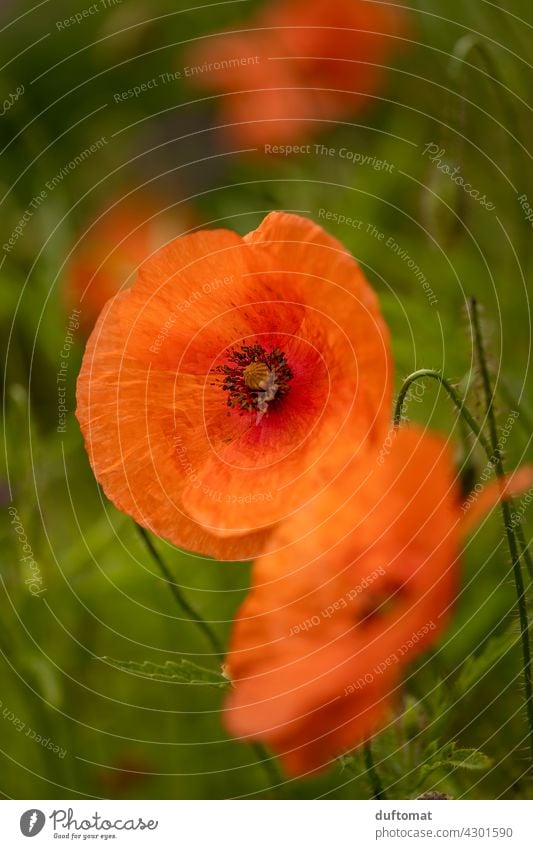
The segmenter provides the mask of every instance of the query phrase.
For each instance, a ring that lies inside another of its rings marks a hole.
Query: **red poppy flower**
[[[391,370],[388,335],[374,294],[358,266],[342,245],[309,220],[283,213],[271,213],[257,229],[243,238],[229,231],[204,231],[175,240],[143,265],[135,285],[112,300],[104,310],[87,345],[78,384],[78,415],[93,470],[109,498],[137,521],[184,548],[225,559],[249,559],[263,548],[273,526],[314,497],[310,482],[326,454],[339,443],[338,466],[368,440],[377,444],[386,430],[391,401]],[[336,470],[329,464],[324,483]]]
[[[381,466],[375,453],[367,452],[312,504],[279,527],[271,540],[278,550],[260,558],[254,566],[253,587],[238,613],[227,664],[234,688],[227,704],[226,725],[235,736],[262,740],[280,755],[289,773],[300,774],[324,765],[329,759],[360,744],[384,725],[400,684],[403,668],[438,639],[447,621],[458,590],[458,570],[463,535],[479,511],[463,513],[452,458],[443,440],[415,428],[399,431],[389,454]],[[507,483],[507,495],[531,485],[533,469],[525,468]],[[496,482],[479,501],[484,510],[504,494]]]
[[[64,289],[64,297],[69,310],[76,308],[81,310],[80,324],[86,335],[90,332],[107,301],[120,291],[130,286],[141,264],[178,233],[186,231],[198,225],[189,210],[159,214],[154,198],[145,197],[141,200],[122,200],[103,212],[87,230],[81,238],[67,270]]]
[[[359,110],[381,87],[387,62],[400,45],[405,28],[405,15],[392,4],[367,3],[362,0],[312,0],[278,0],[261,7],[250,23],[250,31],[225,34],[206,39],[188,53],[188,74],[197,85],[225,93],[221,106],[222,119],[239,139],[250,144],[275,143],[292,143],[319,128],[316,122],[341,119]]]

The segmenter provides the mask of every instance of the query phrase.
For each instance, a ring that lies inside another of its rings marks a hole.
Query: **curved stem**
[[[169,587],[170,590],[176,602],[192,621],[200,628],[212,647],[220,662],[223,662],[224,652],[222,644],[217,635],[203,617],[183,595],[172,574],[154,545],[147,532],[144,528],[135,523],[138,532]]]
[[[449,67],[451,75],[457,85],[461,84],[463,77],[463,68],[469,65],[467,57],[476,51],[487,69],[487,73],[481,72],[488,77],[491,83],[497,82],[502,88],[507,88],[498,69],[496,60],[492,53],[489,45],[473,34],[468,34],[459,39],[455,46],[450,59]],[[519,129],[515,112],[511,107],[507,97],[502,97],[499,102],[505,114],[507,126],[504,127],[507,135],[515,141],[519,140]]]
[[[367,771],[372,788],[372,799],[386,800],[387,796],[383,788],[375,767],[371,745],[370,741],[366,741],[363,746],[363,750],[365,766]]]
[[[515,583],[522,645],[524,686],[525,690],[525,701],[529,727],[529,743],[533,760],[533,690],[531,666],[531,651],[525,589],[521,567],[517,541],[512,523],[510,502],[504,499],[501,503],[501,509],[511,557]],[[474,339],[485,397],[486,411],[497,477],[503,481],[505,474],[501,451],[498,440],[497,426],[494,411],[494,399],[484,347],[477,302],[473,297],[470,302],[470,310]]]
[[[221,664],[224,657],[224,650],[220,640],[209,624],[182,594],[171,572],[156,548],[146,530],[135,522],[138,532],[169,587],[176,602],[189,618],[196,623],[209,641]],[[273,787],[281,787],[283,783],[283,778],[279,772],[275,758],[270,756],[260,743],[251,743],[251,747],[270,782]]]
[[[414,372],[405,379],[397,399],[394,415],[394,424],[397,428],[401,422],[404,402],[411,385],[416,381],[424,377],[428,377],[437,380],[442,386],[448,394],[461,415],[474,433],[490,459],[492,455],[492,450],[490,444],[483,434],[481,429],[467,408],[465,403],[460,397],[449,381],[438,371],[431,369],[421,369]]]
[[[483,448],[490,463],[496,467],[496,460],[495,453],[489,442],[484,435],[481,428],[468,410],[464,401],[445,377],[438,371],[431,369],[421,369],[414,372],[405,379],[398,396],[394,414],[394,424],[397,428],[401,422],[404,402],[412,384],[423,377],[428,377],[438,381],[448,394],[464,420]],[[517,525],[516,532],[521,550],[521,554],[526,564],[530,576],[533,581],[533,562],[521,527]],[[508,505],[509,514],[511,511]]]
[[[402,419],[403,406],[410,386],[424,376],[437,380],[448,394],[464,420],[469,426],[483,448],[489,461],[494,466],[498,480],[504,480],[505,474],[498,438],[494,408],[494,400],[484,348],[476,300],[471,298],[470,307],[474,339],[486,401],[486,412],[489,425],[490,441],[486,439],[481,428],[466,407],[465,403],[445,377],[434,369],[420,369],[408,376],[402,386],[397,399],[394,415],[394,426],[398,427]],[[522,530],[519,526],[515,535],[511,514],[511,502],[503,499],[500,504],[509,549],[511,556],[515,584],[521,636],[526,711],[529,730],[529,745],[533,761],[533,689],[531,665],[531,651],[525,589],[520,562],[519,549],[533,580],[533,564]]]
[[[520,139],[521,134],[516,106],[511,98],[505,96],[505,92],[510,90],[505,84],[503,76],[499,71],[498,60],[488,41],[473,34],[468,34],[461,37],[454,47],[449,64],[450,74],[458,90],[459,101],[461,105],[465,94],[464,75],[464,68],[474,67],[488,79],[489,85],[496,83],[503,91],[503,96],[494,98],[501,108],[503,123],[497,120],[494,113],[492,118],[505,134],[509,158],[508,163],[508,168],[515,184],[508,181],[514,190],[521,182],[521,163],[520,152],[515,149],[520,147],[526,156],[526,150]],[[466,60],[472,54],[477,54],[486,68],[486,72]],[[524,233],[524,248],[528,253],[530,245],[529,235],[522,223],[522,229]],[[459,138],[464,140],[467,134],[464,124],[464,109],[460,113],[460,120],[463,125]],[[516,203],[516,214],[519,221],[519,205]]]

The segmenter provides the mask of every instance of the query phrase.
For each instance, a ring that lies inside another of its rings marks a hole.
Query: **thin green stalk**
[[[533,429],[533,421],[529,413],[521,403],[516,398],[505,381],[501,381],[499,390],[502,396],[512,409],[519,413],[517,421],[522,425],[529,438]],[[521,554],[526,564],[531,579],[533,580],[533,562],[530,551],[525,539],[523,530],[519,522],[515,529],[521,550]]]
[[[508,152],[508,168],[515,184],[508,179],[510,186],[514,189],[521,184],[523,161],[519,148],[527,155],[527,150],[520,138],[521,134],[515,100],[505,95],[511,92],[499,70],[499,57],[495,54],[487,40],[471,33],[461,37],[454,46],[449,65],[449,71],[458,93],[460,109],[459,119],[463,125],[459,137],[463,147],[468,134],[464,125],[464,116],[466,112],[464,105],[465,87],[464,83],[465,77],[464,72],[474,67],[486,78],[492,92],[496,83],[503,95],[495,100],[501,107],[503,122],[498,120],[495,113],[491,115],[493,122],[505,133],[506,145]],[[530,246],[530,240],[528,230],[520,213],[518,202],[515,206],[516,220],[520,222],[524,249],[528,253]],[[486,72],[467,60],[471,54],[477,54],[486,68]]]
[[[271,756],[262,744],[257,742],[252,742],[250,745],[256,756],[258,763],[260,763],[268,777],[270,784],[270,789],[275,789],[282,788],[284,783],[284,779],[278,767],[275,757]]]
[[[516,591],[522,645],[524,686],[525,690],[525,701],[529,727],[529,743],[533,760],[533,691],[531,665],[531,651],[525,589],[520,561],[517,541],[512,522],[510,503],[506,500],[501,500],[501,506],[502,514],[509,548],[511,555]],[[497,477],[502,481],[505,475],[501,451],[498,441],[498,436],[494,406],[494,400],[481,329],[477,302],[473,297],[470,302],[470,310],[474,340],[485,397],[486,411]]]
[[[428,377],[437,380],[442,386],[448,394],[463,418],[467,423],[476,436],[489,457],[493,456],[490,444],[483,434],[477,423],[467,408],[465,403],[460,397],[448,380],[438,371],[431,369],[421,369],[414,372],[406,378],[402,386],[396,402],[394,417],[394,424],[396,427],[400,425],[402,418],[403,405],[408,392],[412,383],[424,377]]]
[[[46,736],[57,742],[58,736],[55,732],[55,725],[51,719],[51,707],[41,694],[39,685],[27,664],[22,663],[13,647],[12,642],[5,642],[4,636],[0,636],[0,655],[14,674],[14,680],[28,708],[30,715],[35,721],[34,730],[42,730]],[[56,780],[66,789],[62,784],[65,780],[66,772],[66,764],[59,763],[59,759],[53,758],[46,749],[40,748],[40,756],[43,766],[43,774],[38,777],[53,784],[57,784]]]
[[[443,375],[432,369],[421,369],[408,376],[402,386],[396,402],[394,417],[394,423],[397,428],[402,420],[403,405],[411,384],[424,376],[437,380],[448,394],[462,417],[469,426],[483,448],[489,461],[494,466],[498,480],[504,480],[505,474],[498,438],[494,409],[494,401],[483,343],[476,300],[471,300],[471,312],[475,343],[486,400],[488,422],[491,439],[487,440],[478,424],[466,407],[465,403]],[[511,502],[503,499],[500,504],[508,545],[510,551],[515,582],[522,648],[525,703],[529,732],[529,745],[533,761],[533,691],[531,665],[531,652],[525,588],[520,563],[519,545],[530,575],[533,579],[533,567],[530,553],[522,530],[519,526],[515,535],[511,514]]]
[[[192,621],[201,629],[213,648],[220,662],[224,659],[224,649],[218,637],[211,627],[182,594],[174,579],[172,574],[154,545],[145,529],[135,523],[138,532],[168,585],[176,602]],[[281,787],[283,783],[283,778],[278,770],[275,758],[271,757],[261,744],[252,742],[251,747],[264,770],[272,787]]]
[[[401,424],[404,402],[412,384],[423,377],[428,377],[438,381],[448,394],[465,422],[466,422],[484,450],[490,463],[495,466],[495,454],[490,443],[483,434],[482,430],[467,408],[465,402],[459,395],[447,379],[438,371],[431,369],[421,369],[414,372],[405,379],[398,396],[394,414],[394,424],[397,428]],[[521,528],[517,526],[516,531],[519,541],[521,552],[531,578],[533,581],[533,562]],[[507,504],[509,514],[511,511],[510,500]]]
[[[384,790],[375,767],[371,745],[370,741],[366,741],[363,747],[364,761],[372,789],[372,798],[378,800],[386,800],[387,796]]]
[[[221,641],[209,624],[193,606],[183,595],[172,574],[154,545],[145,529],[135,523],[137,530],[154,561],[157,565],[167,584],[176,602],[187,615],[199,628],[208,640],[221,663],[224,657],[224,650]]]
[[[529,549],[529,547],[526,542],[523,530],[520,524],[517,524],[515,528],[518,540],[521,550],[521,554],[526,564],[531,579],[533,582],[533,563]]]

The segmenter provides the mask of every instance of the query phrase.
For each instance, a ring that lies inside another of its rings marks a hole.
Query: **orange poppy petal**
[[[318,315],[328,316],[328,327],[335,325],[337,333],[343,336],[345,352],[341,360],[350,360],[352,354],[357,366],[360,381],[376,414],[376,424],[379,429],[386,427],[390,416],[393,372],[388,329],[382,317],[376,295],[357,263],[340,242],[328,234],[323,228],[306,218],[286,213],[270,213],[256,230],[244,237],[246,242],[254,247],[254,252],[265,264],[267,256],[272,269],[268,276],[283,275],[286,285],[290,286],[294,299],[304,301]]]
[[[381,725],[390,704],[402,668],[440,635],[456,593],[459,544],[457,487],[450,454],[443,440],[415,428],[399,431],[383,464],[372,450],[356,461],[313,504],[279,526],[268,546],[273,550],[255,563],[252,589],[237,617],[227,666],[235,686],[228,703],[227,725],[234,734],[266,740],[283,758],[288,769],[301,772],[327,762],[334,755],[357,744]]]
[[[464,502],[460,528],[464,535],[468,534],[491,509],[501,501],[511,499],[520,495],[533,485],[533,466],[525,466],[508,475],[502,480],[495,480],[486,486],[475,498],[472,502],[468,499]]]
[[[180,545],[205,553],[222,550],[216,545],[200,549],[206,538],[194,536],[199,526],[209,535],[224,537],[252,535],[251,544],[241,551],[244,558],[267,529],[313,497],[316,468],[335,449],[339,469],[367,440],[377,445],[386,427],[385,409],[391,403],[389,339],[372,292],[351,255],[314,224],[297,216],[273,213],[252,239],[221,231],[192,234],[170,243],[142,266],[137,282],[104,313],[90,340],[80,373],[78,413],[95,473],[112,500]],[[252,356],[272,358],[266,370],[271,386],[253,394],[244,382],[244,364]]]
[[[302,311],[288,303],[280,292],[272,292],[264,279],[260,278],[251,265],[252,257],[250,249],[236,233],[219,230],[194,233],[175,240],[164,247],[142,266],[137,280],[123,309],[125,328],[124,341],[126,354],[154,367],[204,373],[226,347],[228,338],[237,340],[264,326],[271,316],[273,299],[279,309],[285,308],[283,319],[289,333],[297,328],[302,318]]]
[[[282,289],[288,302],[305,305],[305,318],[293,339],[289,337],[285,349],[292,354],[295,378],[278,419],[274,411],[259,427],[251,427],[217,456],[212,452],[199,472],[202,485],[188,487],[184,495],[184,503],[191,516],[204,523],[209,523],[214,533],[232,535],[276,523],[315,495],[309,480],[316,474],[317,463],[341,443],[344,463],[367,440],[376,441],[383,436],[390,412],[392,371],[387,330],[379,312],[376,298],[355,261],[338,242],[309,220],[285,213],[272,213],[245,240],[252,250],[254,267],[266,269],[261,276],[272,289]]]
[[[183,446],[168,435],[172,430],[175,375],[171,372],[149,372],[124,353],[122,309],[128,298],[128,293],[123,293],[110,302],[102,313],[87,346],[77,386],[77,415],[85,440],[86,447],[93,471],[108,497],[118,509],[132,516],[138,523],[182,547],[221,559],[232,560],[248,560],[264,547],[265,535],[252,533],[242,540],[225,540],[214,537],[187,514],[181,503],[181,494],[194,472]],[[157,418],[149,413],[154,410],[158,411]]]
[[[372,435],[371,427],[372,413],[358,398],[354,363],[350,382],[348,369],[335,363],[336,354],[323,343],[320,349],[302,338],[289,340],[284,349],[299,354],[290,362],[298,364],[290,391],[281,409],[275,410],[258,423],[254,418],[237,438],[215,451],[209,427],[205,429],[212,449],[198,471],[203,486],[189,486],[184,494],[184,504],[191,515],[204,522],[210,522],[214,532],[223,535],[243,532],[247,527],[256,529],[274,524],[314,497],[316,493],[312,485],[316,480],[317,466],[329,456],[337,443],[343,444],[343,452],[337,451],[341,465]],[[331,463],[323,470],[331,477],[339,470]]]

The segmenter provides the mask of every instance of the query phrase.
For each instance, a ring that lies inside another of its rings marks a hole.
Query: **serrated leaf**
[[[517,644],[518,636],[516,632],[510,630],[489,640],[480,654],[468,658],[462,666],[454,685],[455,692],[462,694],[466,692],[478,681],[511,649],[513,645]]]
[[[458,749],[453,752],[451,757],[447,759],[446,764],[458,768],[470,770],[483,770],[487,769],[491,766],[492,761],[489,757],[479,750],[473,749]]]
[[[437,770],[465,769],[471,771],[488,769],[492,762],[490,758],[480,751],[475,749],[457,749],[454,742],[442,747],[423,764],[419,773],[419,782],[422,782],[428,775]]]
[[[101,658],[120,670],[130,672],[143,677],[159,681],[198,685],[205,685],[220,688],[227,688],[230,684],[229,680],[220,672],[202,667],[192,662],[182,658],[178,662],[168,661],[162,665],[146,661],[142,662],[117,660],[110,657]]]

